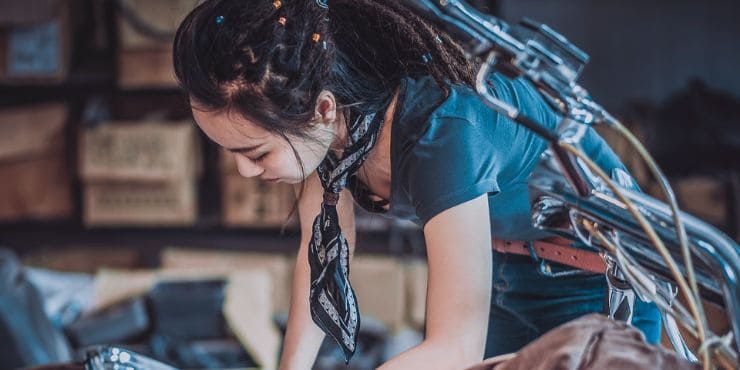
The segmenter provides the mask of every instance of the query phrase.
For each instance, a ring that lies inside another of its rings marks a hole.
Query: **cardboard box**
[[[84,223],[89,226],[139,225],[144,226],[171,225],[189,225],[195,222],[197,215],[197,179],[202,169],[202,159],[193,124],[188,121],[171,123],[157,122],[119,122],[104,124],[83,133],[79,158],[81,177],[85,183],[83,198],[84,204]]]
[[[174,35],[180,23],[198,4],[200,0],[121,0],[121,6],[127,10],[123,13],[119,13],[118,18],[120,41],[120,47],[124,50],[151,50],[164,48],[172,43],[172,39],[159,39],[143,32],[141,27],[136,27],[131,20],[135,19],[140,23],[148,26],[162,35]]]
[[[7,7],[3,4],[3,13],[0,17],[0,83],[19,84],[57,82],[65,80],[69,73],[73,34],[71,18],[71,7],[73,3],[69,0],[34,0],[30,3],[26,2],[13,2]]]
[[[118,17],[119,33],[120,37],[118,59],[119,68],[118,75],[118,83],[121,88],[128,89],[161,88],[172,88],[177,87],[172,60],[172,44],[177,27],[187,15],[197,4],[198,0],[122,0],[121,5],[125,11],[121,12]],[[146,34],[145,28],[155,30],[157,34]],[[146,25],[138,28],[136,24]]]
[[[222,220],[224,225],[231,227],[247,226],[252,227],[271,227],[294,226],[298,224],[297,212],[293,212],[296,202],[295,193],[291,184],[272,184],[263,182],[255,178],[245,178],[238,174],[234,154],[221,149],[219,163],[222,186]]]
[[[238,175],[222,175],[222,196],[223,224],[229,227],[247,226],[252,227],[278,227],[295,225],[297,221],[296,214],[290,217],[295,203],[295,196],[292,186],[287,184],[269,184],[254,178],[245,178]]]
[[[49,158],[38,158],[7,164],[0,164],[0,190],[0,221],[44,220],[65,219],[71,217],[74,207],[71,197],[70,172],[64,159],[65,153],[61,151],[48,152]]]
[[[0,161],[4,162],[43,157],[47,157],[47,152],[57,150],[64,147],[63,135],[68,113],[66,105],[59,103],[48,103],[0,110]]]
[[[168,182],[101,182],[89,183],[85,185],[83,197],[84,208],[83,217],[85,226],[184,226],[193,224],[197,218],[197,203],[196,184],[194,178]]]
[[[71,197],[71,176],[66,159],[65,130],[68,108],[60,102],[19,108],[0,110],[0,178],[4,179],[0,183],[0,221],[17,221],[27,219],[56,219],[69,217],[73,211],[73,203]]]
[[[369,315],[383,322],[392,332],[402,328],[406,322],[406,313],[407,303],[406,286],[403,267],[401,263],[392,257],[355,256],[350,265],[350,279],[356,294],[361,315]]]
[[[131,50],[123,51],[118,54],[118,86],[123,89],[159,89],[176,88],[178,85],[175,76],[174,67],[172,61],[172,49],[164,50]]]
[[[169,181],[196,177],[201,171],[201,155],[193,122],[187,121],[170,123],[162,122],[119,122],[102,124],[95,128],[87,130],[82,134],[80,156],[80,175],[84,181]]]

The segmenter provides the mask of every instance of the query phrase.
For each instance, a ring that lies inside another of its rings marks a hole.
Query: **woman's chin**
[[[286,184],[291,184],[291,185],[299,183],[303,181],[300,179],[286,178],[282,178],[281,177],[280,182]]]

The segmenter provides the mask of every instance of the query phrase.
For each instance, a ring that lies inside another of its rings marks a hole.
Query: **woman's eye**
[[[253,160],[254,162],[259,163],[263,161],[267,155],[267,153],[263,153],[265,154],[262,154]]]

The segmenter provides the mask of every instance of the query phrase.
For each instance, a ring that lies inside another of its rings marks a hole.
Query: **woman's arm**
[[[298,202],[299,219],[301,226],[301,241],[294,269],[291,298],[287,327],[279,369],[284,370],[290,370],[311,369],[324,336],[323,332],[314,323],[310,315],[309,299],[310,283],[310,270],[308,262],[308,246],[311,236],[313,221],[318,214],[323,197],[323,189],[315,172],[305,180],[305,189],[300,193],[301,185],[296,185],[296,193],[302,195]],[[346,189],[341,195],[337,207],[341,227],[350,247],[350,259],[352,258],[355,242],[355,229],[352,197]]]
[[[492,278],[490,220],[487,195],[482,196],[444,211],[430,220],[424,227],[429,268],[426,313],[426,333],[424,342],[392,359],[379,368],[382,370],[411,369],[461,369],[481,361],[484,355],[491,291]]]

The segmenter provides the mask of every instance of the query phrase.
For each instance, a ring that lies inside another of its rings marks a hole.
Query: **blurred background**
[[[171,39],[179,22],[198,0],[0,0],[0,361],[0,370],[78,359],[93,345],[119,345],[178,367],[196,369],[275,368],[287,312],[292,266],[299,236],[292,212],[294,201],[291,189],[239,177],[231,158],[204,137],[193,123],[184,96],[175,83],[171,63]],[[469,2],[512,23],[525,16],[549,24],[592,56],[581,81],[594,97],[626,122],[654,155],[669,176],[683,208],[709,222],[737,240],[740,236],[740,66],[738,3],[730,0],[694,1],[630,0],[590,1],[481,0]],[[332,344],[324,343],[315,369],[370,369],[421,340],[424,322],[425,266],[423,238],[416,226],[358,212],[358,253],[351,273],[364,319],[359,348],[350,366],[345,366]],[[644,190],[652,192],[655,187],[648,173],[625,144],[605,131],[604,135],[631,170]]]

